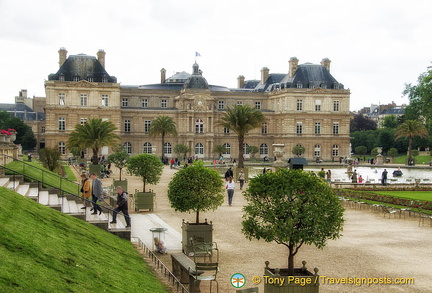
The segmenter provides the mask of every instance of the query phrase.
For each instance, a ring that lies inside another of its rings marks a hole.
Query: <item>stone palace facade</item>
[[[176,144],[186,144],[191,150],[190,155],[206,159],[219,157],[212,152],[215,145],[224,145],[228,150],[224,157],[238,158],[237,135],[217,123],[227,107],[237,104],[249,105],[262,111],[267,120],[260,127],[249,132],[245,139],[245,145],[258,146],[260,158],[273,157],[272,144],[285,143],[285,158],[292,157],[291,150],[296,145],[303,145],[306,150],[304,157],[311,159],[336,160],[341,156],[348,156],[350,143],[349,130],[350,112],[349,114],[350,92],[330,74],[330,60],[326,58],[319,64],[300,64],[296,57],[289,59],[289,72],[280,74],[272,73],[265,67],[261,69],[261,80],[247,80],[242,76],[238,76],[238,88],[230,88],[208,84],[197,64],[193,64],[192,73],[179,72],[167,78],[165,69],[161,69],[160,83],[135,86],[121,85],[114,76],[110,76],[105,69],[105,51],[99,50],[96,57],[82,54],[67,56],[67,51],[63,47],[59,51],[59,70],[45,80],[46,98],[45,115],[46,113],[45,142],[46,147],[57,147],[65,157],[70,156],[66,146],[68,135],[74,130],[76,123],[85,123],[87,119],[94,118],[106,119],[114,123],[125,147],[131,155],[146,153],[162,154],[161,137],[149,137],[150,126],[153,119],[159,115],[168,115],[176,121],[178,135],[165,137],[164,154],[168,157],[174,157],[173,149]],[[102,154],[107,155],[112,151],[106,147],[102,149]],[[245,158],[249,156],[245,151]]]

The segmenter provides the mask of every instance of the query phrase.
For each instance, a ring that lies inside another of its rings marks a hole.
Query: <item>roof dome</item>
[[[207,89],[209,88],[208,84],[206,80],[201,74],[199,70],[199,65],[195,62],[193,65],[193,73],[185,83],[184,86],[185,89]]]

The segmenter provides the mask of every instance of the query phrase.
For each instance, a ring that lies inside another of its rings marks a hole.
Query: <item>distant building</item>
[[[395,102],[393,102],[386,105],[377,104],[373,104],[372,103],[370,107],[365,107],[357,113],[361,113],[365,116],[377,122],[378,127],[381,127],[381,123],[385,117],[392,115],[394,115],[397,117],[404,115],[404,111],[407,105],[403,104],[398,106]]]
[[[190,155],[202,158],[214,158],[219,155],[211,153],[215,145],[224,145],[227,149],[225,157],[238,158],[237,136],[232,130],[224,128],[217,123],[226,109],[236,104],[249,105],[263,112],[267,120],[260,128],[250,131],[245,140],[245,157],[249,157],[246,148],[249,144],[260,148],[260,158],[268,157],[273,158],[272,143],[285,143],[285,158],[291,157],[291,149],[298,143],[306,148],[305,158],[312,159],[319,157],[327,161],[349,154],[349,113],[350,92],[330,74],[330,60],[326,58],[319,64],[298,64],[298,59],[294,57],[290,59],[288,73],[271,73],[267,67],[261,68],[261,80],[245,80],[244,76],[238,76],[238,87],[233,89],[208,83],[197,64],[193,64],[191,74],[183,71],[167,78],[165,68],[160,71],[160,83],[139,85],[125,85],[118,83],[116,78],[108,74],[105,68],[105,53],[102,49],[97,53],[97,57],[80,54],[67,56],[67,51],[63,47],[59,51],[59,69],[45,81],[46,95],[46,131],[45,136],[46,146],[57,147],[65,157],[70,155],[66,147],[67,138],[77,123],[86,123],[87,119],[94,118],[106,119],[114,123],[125,147],[130,154],[151,153],[174,157],[173,149],[176,144],[186,144],[191,150]],[[162,150],[160,137],[153,138],[148,135],[152,120],[159,115],[168,115],[176,121],[178,136],[167,136]],[[111,151],[105,147],[101,153],[106,154]]]

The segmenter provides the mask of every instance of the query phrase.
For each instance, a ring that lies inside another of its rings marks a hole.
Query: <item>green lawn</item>
[[[381,191],[377,192],[374,192],[374,193],[382,195],[394,196],[395,197],[406,198],[415,200],[419,200],[432,201],[432,192],[430,191]]]
[[[19,161],[14,161],[6,165],[6,167],[20,173],[23,173],[29,176],[29,178],[33,178],[37,180],[48,184],[52,186],[60,188],[65,191],[76,195],[80,195],[80,186],[71,181],[61,177],[57,174],[53,172],[49,171],[41,166],[36,162],[27,162],[24,164]]]
[[[67,177],[66,178],[71,181],[75,181],[77,180],[76,177],[71,168],[69,165],[63,165],[63,167],[65,171]]]
[[[415,158],[416,164],[429,164],[430,159],[431,161],[431,156],[416,156]],[[400,156],[395,158],[394,161],[394,163],[399,164],[406,164],[407,160],[407,155],[403,155],[405,156]]]
[[[85,222],[48,208],[3,187],[0,187],[1,204],[0,209],[0,292],[135,292],[169,292],[153,274],[131,243]]]

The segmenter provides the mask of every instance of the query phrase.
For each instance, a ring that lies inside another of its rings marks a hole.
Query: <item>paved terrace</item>
[[[415,285],[364,285],[360,286],[348,285],[321,285],[321,292],[432,292],[432,255],[431,251],[432,229],[428,219],[419,228],[419,219],[406,215],[406,218],[392,215],[390,219],[388,213],[385,219],[382,212],[374,212],[366,207],[359,208],[347,207],[343,235],[340,239],[328,242],[327,246],[321,250],[311,246],[303,246],[296,257],[296,266],[301,266],[301,261],[306,259],[309,270],[318,266],[320,275],[334,278],[345,277],[366,277],[415,278]],[[287,249],[282,245],[254,240],[248,241],[241,232],[242,209],[246,202],[237,186],[234,196],[233,205],[229,207],[226,202],[215,211],[201,214],[201,220],[207,218],[214,223],[214,239],[218,244],[220,251],[220,271],[218,277],[220,292],[235,292],[228,279],[235,273],[245,274],[247,281],[245,288],[254,286],[251,281],[252,276],[263,274],[264,263],[267,259],[272,267],[287,267]],[[166,166],[159,184],[148,187],[156,192],[157,203],[155,212],[132,213],[132,236],[141,238],[150,248],[152,244],[150,228],[157,227],[167,227],[166,242],[170,253],[181,252],[181,220],[194,221],[194,214],[174,212],[167,199],[167,187],[172,175],[177,171]],[[136,178],[127,175],[129,182],[129,191],[142,188],[142,182]],[[170,269],[171,260],[169,255],[165,255],[160,257]],[[112,184],[112,179],[103,179],[103,184],[107,186]],[[114,177],[118,177],[118,169],[114,168],[115,172]],[[264,289],[261,283],[260,292]]]

